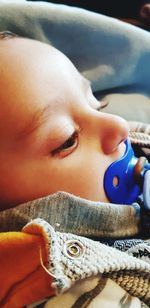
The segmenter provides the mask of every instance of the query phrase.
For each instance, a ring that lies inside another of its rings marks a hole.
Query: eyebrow
[[[18,139],[20,139],[27,136],[32,133],[43,124],[45,123],[49,115],[51,110],[51,106],[50,105],[46,105],[35,113],[30,120],[20,132],[18,133],[17,138]]]
[[[50,104],[45,106],[36,112],[31,119],[25,126],[17,135],[17,139],[25,138],[26,137],[30,134],[32,133],[37,129],[43,124],[45,123],[47,119],[50,114],[52,109]],[[86,91],[90,86],[91,88],[91,82],[83,76],[82,75],[82,81],[83,87]]]

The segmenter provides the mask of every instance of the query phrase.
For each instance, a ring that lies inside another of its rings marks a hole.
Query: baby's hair
[[[5,39],[9,39],[13,38],[18,37],[18,35],[10,31],[1,31],[0,34],[0,40],[3,39],[1,40]]]

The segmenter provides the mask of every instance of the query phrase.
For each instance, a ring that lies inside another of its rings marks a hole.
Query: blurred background
[[[85,0],[63,0],[54,0],[52,1],[44,1],[46,2],[50,2],[58,4],[64,4],[78,7],[83,8],[109,16],[117,18],[142,28],[149,31],[150,29],[150,0],[96,0]]]
[[[150,0],[90,0],[53,0],[50,1],[46,0],[41,0],[45,2],[49,2],[57,4],[63,4],[82,8],[98,13],[113,17],[133,25],[150,32]],[[105,108],[105,112],[107,112],[120,115],[126,119],[132,121],[139,121],[149,123],[150,119],[150,98],[142,94],[134,93],[114,93],[106,95],[106,93],[94,93],[97,98],[105,101],[109,103]]]

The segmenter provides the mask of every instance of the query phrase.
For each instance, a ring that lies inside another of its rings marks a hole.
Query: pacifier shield
[[[120,204],[132,204],[137,198],[140,193],[140,188],[135,178],[135,174],[134,169],[136,165],[138,160],[135,156],[128,138],[125,142],[126,148],[126,150],[123,156],[119,159],[113,162],[108,168],[105,173],[104,178],[104,189],[107,196],[110,202]]]

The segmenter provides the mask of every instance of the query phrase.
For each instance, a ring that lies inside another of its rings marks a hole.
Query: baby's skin
[[[122,156],[125,150],[125,145],[123,141],[127,138],[129,129],[126,121],[117,116],[101,112],[101,104],[92,94],[90,82],[81,75],[67,57],[56,49],[46,44],[37,41],[24,38],[15,37],[8,39],[0,40],[0,175],[0,205],[1,209],[12,207],[18,204],[60,191],[65,191],[93,201],[108,201],[103,188],[103,180],[105,171],[111,163]]]

